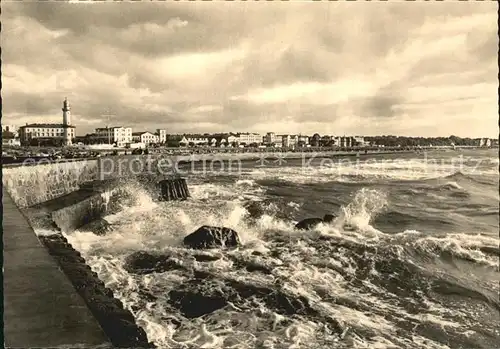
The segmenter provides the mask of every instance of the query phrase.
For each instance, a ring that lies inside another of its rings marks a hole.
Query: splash
[[[372,227],[374,218],[395,203],[389,202],[387,189],[361,188],[341,207],[341,217],[332,225],[324,225],[313,231],[297,232],[291,220],[278,217],[284,210],[295,211],[302,208],[303,201],[295,194],[285,199],[268,197],[261,181],[238,181],[225,178],[212,183],[200,182],[190,186],[192,197],[189,201],[157,204],[142,190],[135,191],[136,200],[114,215],[106,217],[113,225],[113,231],[105,236],[98,236],[82,231],[68,237],[96,272],[134,314],[138,322],[146,331],[149,339],[161,348],[251,348],[256,347],[291,348],[416,348],[477,347],[492,347],[500,339],[495,299],[491,297],[496,271],[491,268],[491,262],[495,261],[495,239],[467,234],[444,234],[436,237],[416,230],[397,234],[387,234]],[[182,247],[182,238],[203,224],[228,226],[240,233],[243,246],[230,251],[221,250],[195,251]],[[220,301],[221,307],[196,318],[187,318],[171,301],[171,290],[179,292],[185,297],[213,297]],[[167,259],[173,267],[169,270],[155,270],[145,274],[135,273],[127,267],[128,256],[137,251],[153,253]],[[255,201],[263,212],[251,220],[247,203]],[[256,290],[254,297],[246,297],[245,289]],[[458,258],[442,258],[446,252]],[[205,279],[196,279],[193,275],[204,275]],[[345,225],[351,226],[352,230],[344,230]],[[223,298],[231,294],[236,296],[230,299]]]
[[[348,224],[358,229],[365,230],[363,229],[371,228],[370,224],[371,220],[375,218],[377,214],[381,213],[386,208],[388,203],[386,194],[378,190],[365,188],[363,188],[355,193],[353,200],[346,206],[341,208],[342,212],[339,222],[344,224]]]

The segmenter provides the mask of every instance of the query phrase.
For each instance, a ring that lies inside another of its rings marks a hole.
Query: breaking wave
[[[490,348],[500,343],[498,239],[483,233],[451,231],[430,235],[424,230],[404,230],[390,234],[374,223],[400,208],[390,194],[396,187],[351,187],[344,202],[333,206],[322,203],[326,212],[337,206],[338,218],[330,225],[319,225],[316,229],[306,232],[294,230],[294,223],[306,203],[296,197],[298,186],[290,190],[290,196],[273,194],[273,188],[290,189],[285,185],[271,184],[260,179],[236,179],[209,183],[204,179],[194,180],[190,187],[192,199],[184,202],[156,203],[143,191],[135,192],[137,202],[106,218],[115,228],[105,236],[98,236],[82,230],[67,238],[133,314],[155,344],[163,348],[329,348],[333,347],[346,348]],[[239,232],[243,245],[235,250],[193,251],[182,246],[182,238],[203,224],[228,226]],[[450,190],[461,190],[461,175],[447,176],[444,186]],[[329,193],[333,189],[328,186],[313,189]],[[302,196],[314,201],[312,192],[302,192]],[[453,225],[440,225],[441,229],[450,229]],[[153,258],[156,262],[148,266],[147,259]],[[428,189],[429,183],[422,181],[421,185]]]
[[[444,156],[433,159],[390,159],[386,163],[363,161],[356,163],[326,161],[305,166],[290,161],[282,166],[262,168],[250,164],[239,173],[192,173],[188,181],[192,198],[181,202],[156,202],[145,188],[128,182],[122,189],[128,193],[115,211],[103,218],[110,229],[105,235],[92,234],[99,225],[87,225],[66,237],[103,281],[133,314],[137,322],[159,348],[491,348],[500,345],[498,205],[498,158],[485,158],[480,161],[465,160],[458,167]],[[233,250],[216,249],[197,251],[185,248],[181,240],[202,225],[226,226],[238,231],[243,245]],[[331,224],[321,224],[308,232],[294,229],[295,222],[307,217],[321,216],[333,212],[338,216]],[[54,233],[49,226],[39,225],[36,234],[47,235]]]

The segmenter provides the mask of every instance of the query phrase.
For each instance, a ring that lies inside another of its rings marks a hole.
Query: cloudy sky
[[[66,95],[72,104],[73,121],[80,136],[106,124],[109,117],[112,125],[131,125],[135,131],[166,127],[169,133],[239,131],[368,135],[387,134],[423,136],[498,136],[497,59],[498,48],[496,2],[421,2],[279,3],[261,2],[95,3],[9,3],[2,3],[2,41],[3,123],[22,125],[27,122],[62,121],[61,102]]]

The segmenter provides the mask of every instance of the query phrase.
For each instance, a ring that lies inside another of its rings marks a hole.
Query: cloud
[[[496,136],[498,131],[497,90],[498,85],[496,3],[386,3],[332,3],[272,2],[254,6],[249,3],[88,3],[13,2],[4,4],[2,17],[3,89],[3,117],[8,123],[60,121],[62,99],[67,96],[73,105],[73,119],[81,135],[107,122],[106,114],[112,114],[111,123],[130,124],[136,130],[164,127],[170,132],[208,132],[237,131],[351,134],[378,134]]]

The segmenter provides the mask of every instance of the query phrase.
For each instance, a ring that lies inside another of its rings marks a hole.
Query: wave
[[[467,182],[473,182],[478,184],[487,185],[497,185],[498,187],[498,178],[490,178],[489,180],[485,179],[485,175],[478,175],[466,174],[460,171],[458,171],[450,175],[444,177],[445,179],[458,182],[464,181]]]
[[[105,236],[97,236],[81,230],[67,238],[80,251],[90,265],[133,313],[152,341],[163,348],[228,347],[268,347],[327,348],[333,346],[355,348],[377,347],[435,348],[488,345],[500,339],[494,336],[496,314],[498,303],[490,294],[497,292],[498,240],[481,235],[453,234],[430,236],[423,232],[413,231],[389,234],[374,228],[373,222],[387,214],[389,205],[387,193],[382,190],[363,188],[353,193],[348,203],[342,206],[338,219],[330,225],[323,224],[308,232],[294,230],[294,221],[279,216],[284,209],[296,210],[297,203],[291,199],[280,201],[266,199],[258,182],[244,181],[221,184],[201,183],[190,188],[193,200],[177,203],[154,203],[145,192],[136,191],[137,201],[116,215],[105,217],[115,228]],[[181,243],[182,237],[204,224],[223,225],[240,232],[243,246],[235,251],[214,250],[198,252],[184,248]],[[157,264],[158,269],[136,272],[130,268],[130,257],[142,250],[170,262]],[[199,309],[209,303],[217,305],[206,314],[194,316],[182,301],[183,297],[199,303]],[[477,332],[465,335],[471,321],[477,322],[487,334]],[[479,318],[467,306],[475,302],[484,310]],[[252,212],[252,204],[260,208],[259,212]],[[471,278],[471,271],[483,277]],[[245,290],[254,290],[250,297]]]
[[[234,175],[250,177],[254,180],[277,180],[293,182],[298,184],[335,182],[374,182],[382,180],[401,181],[417,181],[444,178],[449,178],[452,182],[459,173],[482,183],[481,176],[493,176],[498,183],[498,168],[491,166],[479,168],[473,163],[469,165],[462,163],[454,163],[449,159],[438,161],[434,159],[399,159],[383,159],[376,161],[349,161],[324,159],[311,164],[305,163],[292,163],[288,166],[248,169],[243,169]],[[488,180],[486,184],[492,184]]]

